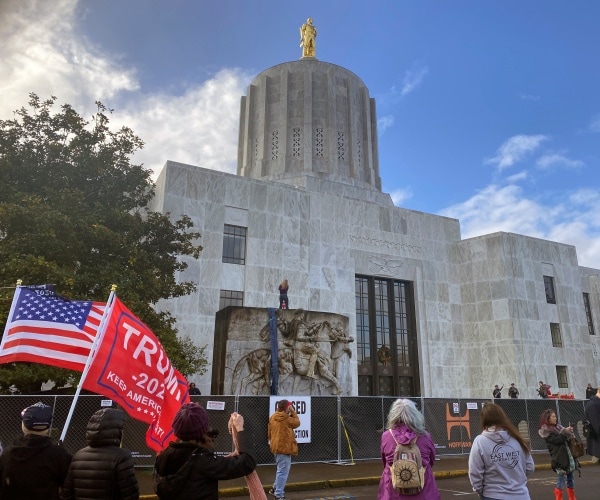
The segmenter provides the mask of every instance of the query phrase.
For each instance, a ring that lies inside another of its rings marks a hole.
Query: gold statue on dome
[[[316,41],[317,31],[313,24],[312,18],[308,18],[306,23],[303,24],[300,28],[300,46],[303,50],[302,53],[302,57],[315,57],[316,49]]]

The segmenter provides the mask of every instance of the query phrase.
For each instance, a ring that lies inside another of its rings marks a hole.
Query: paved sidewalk
[[[358,461],[351,465],[318,462],[312,463],[293,463],[285,491],[301,491],[323,489],[331,487],[342,487],[378,484],[382,469],[381,461]],[[437,481],[445,478],[466,476],[468,467],[468,455],[442,456],[435,462],[434,473]],[[219,482],[219,497],[239,497],[247,494],[246,484],[244,478],[233,480]],[[152,474],[150,469],[137,470],[141,494],[148,500],[155,498],[152,488]],[[265,465],[257,467],[257,472],[263,485],[266,489],[270,488],[275,477],[275,465]],[[538,470],[550,469],[550,458],[547,452],[534,452],[533,457]],[[590,457],[584,456],[581,461],[582,466],[591,465]]]

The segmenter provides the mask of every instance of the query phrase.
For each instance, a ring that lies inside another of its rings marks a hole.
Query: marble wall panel
[[[489,281],[481,281],[475,283],[475,300],[479,302],[487,301],[491,301],[491,287]]]
[[[187,268],[179,272],[177,276],[177,281],[180,283],[184,281],[195,283],[197,283],[199,279],[200,271],[200,263],[196,260],[190,258],[188,259],[181,259],[187,264]]]
[[[504,320],[510,318],[508,299],[501,299],[492,301],[492,315],[494,320]]]
[[[473,275],[475,281],[488,281],[489,279],[488,266],[486,261],[474,261],[472,265],[473,267]]]
[[[473,303],[466,303],[468,304],[463,304],[462,309],[462,313],[464,322],[468,323],[469,322],[477,322],[478,318],[477,305]]]
[[[281,229],[282,227],[281,239],[287,243],[296,245],[300,244],[300,220],[285,217],[282,221]]]
[[[167,161],[159,176],[160,177],[164,175],[164,184],[165,190],[169,195],[182,198],[186,195],[187,180],[190,171],[188,166],[174,162]]]
[[[450,304],[450,318],[453,323],[457,325],[462,325],[463,318],[462,313],[462,306],[458,304]]]
[[[244,290],[244,279],[245,267],[243,266],[223,263],[221,266],[221,274],[220,279],[212,283],[221,283],[221,289],[228,290],[239,291]]]
[[[475,303],[476,299],[475,288],[475,284],[471,283],[467,283],[460,286],[462,301],[462,305]]]
[[[250,212],[265,212],[267,209],[267,197],[268,189],[266,184],[261,182],[250,182],[249,201],[248,200],[249,207]]]
[[[208,285],[211,286],[217,285],[221,282],[222,274],[222,267],[228,264],[216,265],[214,261],[213,261],[205,265],[201,262],[199,281],[198,285],[201,287]],[[233,266],[230,263],[229,266]]]
[[[440,302],[445,303],[449,303],[449,287],[448,283],[443,282],[439,282],[437,286],[438,290],[437,291],[437,300]]]
[[[564,305],[560,305],[556,306],[558,307],[558,316],[561,324],[566,324],[571,322],[571,320],[569,312],[569,307]]]
[[[224,206],[216,203],[207,203],[205,206],[205,218],[203,222],[203,230],[208,231],[215,232],[223,234],[224,220],[224,215],[225,213]],[[221,251],[222,249],[222,243],[221,245]]]
[[[437,284],[433,281],[424,281],[423,285],[424,295],[424,299],[433,303],[436,303],[438,299],[438,288]]]
[[[472,283],[474,280],[474,275],[472,266],[469,264],[464,264],[459,266],[459,271],[460,283]]]
[[[286,192],[279,186],[274,186],[270,185],[267,190],[267,202],[265,211],[269,213],[276,214],[285,215],[285,207],[288,201],[286,198]]]
[[[235,176],[225,185],[225,195],[222,201],[227,205],[233,205],[247,210],[250,205],[251,184]]]
[[[476,304],[477,308],[477,315],[478,321],[489,321],[493,319],[492,302],[479,302]]]
[[[437,317],[440,322],[444,322],[445,321],[450,322],[451,320],[451,316],[450,305],[446,302],[437,302]]]

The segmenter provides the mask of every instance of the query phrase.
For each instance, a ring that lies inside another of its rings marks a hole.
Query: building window
[[[590,335],[595,335],[595,333],[592,316],[590,302],[589,293],[583,293],[583,298],[585,309],[588,326],[588,330]]]
[[[550,323],[550,327],[552,342],[553,347],[563,347],[562,337],[561,334],[560,327],[558,323]]]
[[[547,303],[556,304],[555,292],[554,283],[554,278],[549,276],[544,276],[544,282],[546,298]]]
[[[222,262],[227,263],[244,265],[245,261],[246,241],[247,229],[243,227],[228,225],[224,225]]]
[[[569,384],[568,385],[567,368],[566,366],[556,366],[556,371],[558,383],[558,387],[561,388],[568,388]]]
[[[243,307],[243,292],[239,291],[225,290],[220,290],[220,297],[219,310],[224,308],[228,306],[234,306]]]

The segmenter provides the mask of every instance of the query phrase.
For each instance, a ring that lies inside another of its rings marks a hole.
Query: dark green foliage
[[[29,107],[16,111],[14,119],[0,121],[0,287],[0,326],[3,332],[17,278],[25,284],[54,283],[59,293],[72,299],[106,301],[112,284],[116,284],[118,297],[154,331],[161,341],[174,365],[184,374],[201,373],[207,368],[203,348],[194,347],[192,341],[177,339],[173,316],[153,308],[159,300],[186,295],[196,290],[192,282],[176,282],[175,273],[187,268],[186,259],[197,259],[202,249],[196,242],[199,235],[186,215],[173,223],[167,215],[148,211],[147,207],[155,192],[149,169],[130,163],[131,154],[143,147],[143,142],[127,126],[115,131],[109,129],[109,110],[99,102],[91,121],[86,121],[68,104],[55,109],[55,96],[43,102],[34,94],[30,94]],[[46,380],[65,381],[79,375],[50,367],[19,364],[19,366],[0,365],[0,391],[5,392],[11,384],[30,390]]]

